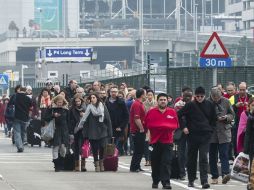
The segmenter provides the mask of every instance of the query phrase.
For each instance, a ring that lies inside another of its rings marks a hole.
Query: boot
[[[81,171],[86,172],[87,171],[86,167],[86,163],[85,159],[82,159],[81,162]]]
[[[100,170],[99,161],[95,161],[94,163],[95,167],[95,172],[100,172]]]
[[[103,172],[104,172],[104,165],[103,161],[105,160],[101,160],[99,161],[100,171]]]
[[[53,159],[53,161],[52,161],[54,164],[55,172],[59,172],[60,170],[59,163],[59,159]]]
[[[76,161],[75,159],[75,167],[74,171],[80,171],[80,170],[79,167],[80,169],[79,165],[79,161]]]
[[[59,161],[59,166],[60,170],[64,170],[64,157],[60,156],[58,157]]]

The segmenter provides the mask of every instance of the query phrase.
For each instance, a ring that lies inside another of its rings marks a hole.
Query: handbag
[[[13,102],[12,104],[8,104],[7,106],[4,114],[6,119],[10,121],[13,121],[15,118],[15,108],[16,98],[16,94],[14,94],[13,97]]]
[[[55,119],[53,119],[43,127],[41,129],[41,139],[45,141],[46,142],[47,142],[53,139],[55,131]]]
[[[112,143],[109,143],[105,146],[104,151],[104,155],[105,157],[112,156],[113,156],[115,152],[116,146],[114,142],[114,138],[112,138]]]
[[[90,154],[90,148],[91,150],[90,144],[88,140],[85,140],[82,147],[82,152],[81,157],[84,158],[88,158]]]

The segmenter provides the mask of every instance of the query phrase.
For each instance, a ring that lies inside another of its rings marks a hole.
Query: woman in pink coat
[[[242,112],[242,114],[241,114],[238,128],[237,137],[237,153],[243,152],[244,144],[244,139],[246,128],[248,116],[250,112],[250,106],[251,104],[254,105],[254,98],[252,97],[251,97],[248,102],[248,106],[246,111]]]

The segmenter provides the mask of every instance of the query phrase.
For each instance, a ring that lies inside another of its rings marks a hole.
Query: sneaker
[[[218,179],[212,179],[211,185],[212,184],[218,184]]]
[[[222,179],[222,184],[227,184],[227,183],[230,179],[231,178],[229,174],[225,175],[224,175]]]
[[[158,184],[153,183],[152,186],[153,189],[158,189]]]
[[[25,150],[22,148],[18,148],[17,152],[20,153],[21,153]]]
[[[194,182],[190,182],[189,180],[188,187],[194,187]]]
[[[210,185],[208,183],[204,183],[203,185],[202,183],[202,189],[206,189],[210,188]]]

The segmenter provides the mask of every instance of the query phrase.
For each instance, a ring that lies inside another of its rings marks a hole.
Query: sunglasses
[[[196,95],[197,98],[204,98],[204,95]]]

